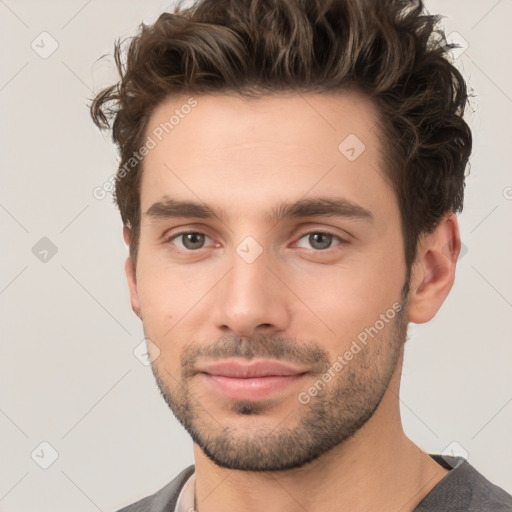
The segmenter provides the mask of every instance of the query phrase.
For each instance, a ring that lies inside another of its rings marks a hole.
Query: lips
[[[199,371],[210,375],[242,379],[253,378],[259,378],[273,376],[292,376],[301,374],[306,372],[304,370],[298,369],[277,361],[258,361],[246,363],[239,361],[232,360],[230,361],[220,362],[202,366]]]
[[[307,371],[277,361],[265,360],[246,362],[238,360],[229,360],[220,362],[203,365],[197,368],[199,374],[204,379],[207,386],[216,393],[232,400],[262,400],[284,392],[291,386],[300,381]]]

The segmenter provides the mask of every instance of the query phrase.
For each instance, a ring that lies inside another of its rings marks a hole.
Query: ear
[[[433,233],[420,237],[416,259],[412,268],[409,309],[409,321],[416,323],[424,323],[432,319],[440,308],[450,291],[454,282],[457,259],[461,248],[460,236],[457,217],[451,213],[441,221]]]
[[[132,309],[137,316],[142,320],[142,316],[141,311],[139,298],[137,289],[136,274],[136,269],[133,260],[129,255],[125,262],[125,272],[127,279],[129,290]],[[131,230],[127,226],[123,226],[123,237],[125,242],[129,247],[131,239]]]

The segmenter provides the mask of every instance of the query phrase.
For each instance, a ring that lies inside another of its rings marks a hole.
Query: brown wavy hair
[[[125,56],[123,41],[115,40],[114,55],[120,81],[101,91],[92,101],[90,111],[94,122],[101,129],[112,129],[112,137],[120,152],[120,162],[115,181],[114,201],[118,206],[124,223],[132,232],[130,253],[136,265],[140,226],[140,188],[143,159],[128,172],[119,172],[144,143],[145,132],[150,114],[163,100],[174,94],[236,93],[250,98],[282,91],[326,93],[355,89],[371,97],[379,112],[383,152],[384,172],[393,184],[401,214],[401,225],[408,276],[416,255],[417,243],[422,233],[431,233],[446,214],[462,212],[467,163],[473,146],[471,132],[463,117],[468,97],[465,81],[447,54],[454,44],[448,44],[439,22],[442,16],[426,13],[422,1],[392,0],[200,0],[186,8],[179,2],[173,12],[162,13],[153,25],[141,24],[139,33],[129,41]]]

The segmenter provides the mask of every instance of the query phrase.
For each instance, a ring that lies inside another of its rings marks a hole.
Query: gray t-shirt
[[[489,481],[461,457],[430,455],[434,460],[450,471],[425,497],[414,510],[414,512],[512,512],[512,496],[499,487]],[[192,465],[183,470],[178,476],[158,492],[118,511],[119,512],[174,512],[179,495],[186,482],[194,472],[194,466]]]

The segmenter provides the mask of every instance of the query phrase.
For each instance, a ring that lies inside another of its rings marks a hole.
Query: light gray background
[[[157,490],[193,461],[191,442],[159,395],[150,370],[135,358],[133,351],[143,338],[141,324],[131,311],[123,267],[127,249],[122,242],[120,217],[109,199],[96,200],[91,192],[115,171],[116,153],[107,135],[101,135],[91,122],[86,106],[96,90],[113,80],[112,59],[96,62],[101,55],[112,53],[114,37],[134,35],[141,20],[149,24],[172,3],[159,1],[42,1],[0,0],[0,63],[1,146],[0,219],[1,243],[0,288],[1,335],[0,374],[0,511],[110,511]],[[428,10],[444,14],[447,33],[459,32],[470,46],[456,61],[477,96],[468,119],[473,129],[475,146],[464,211],[460,218],[462,238],[469,251],[460,259],[454,288],[438,315],[427,325],[411,326],[403,377],[401,403],[406,433],[428,452],[441,452],[456,441],[456,452],[467,451],[470,462],[495,483],[512,492],[512,427],[511,342],[512,274],[510,263],[512,244],[512,192],[510,126],[512,111],[511,38],[512,1],[428,0]],[[58,49],[45,60],[31,48],[32,41],[39,42],[45,30],[58,42]],[[42,237],[49,237],[59,251],[44,264],[31,250]],[[38,465],[52,454],[42,442],[48,442],[60,455],[47,470]]]

